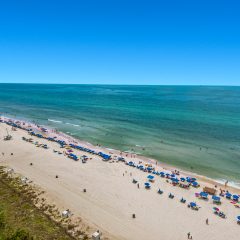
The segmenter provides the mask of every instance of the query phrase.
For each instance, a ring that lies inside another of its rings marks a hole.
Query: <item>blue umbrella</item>
[[[195,188],[196,187],[199,185],[198,182],[192,182],[192,184]]]
[[[226,198],[232,198],[230,197],[233,195],[228,192],[225,194]]]
[[[190,202],[190,206],[192,207],[196,207],[197,206],[196,203],[192,202]]]
[[[148,175],[147,178],[152,180],[153,178],[154,180],[154,176],[150,175]]]
[[[203,198],[207,198],[208,197],[208,193],[204,192],[200,192],[200,196]]]
[[[216,196],[212,196],[212,199],[217,202],[220,202],[220,197]]]
[[[240,216],[237,216],[237,221],[240,221]]]
[[[184,182],[185,180],[185,178],[181,177],[180,180]]]
[[[189,177],[187,177],[186,180],[187,182],[191,182],[191,178]]]
[[[146,182],[145,185],[146,188],[150,188],[151,187],[150,183]]]
[[[234,200],[238,200],[239,198],[239,196],[237,195],[232,195],[232,197]]]

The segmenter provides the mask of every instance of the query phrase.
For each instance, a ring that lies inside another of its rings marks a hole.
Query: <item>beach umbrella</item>
[[[173,178],[175,177],[175,174],[173,174],[169,175]]]
[[[237,195],[232,195],[232,197],[234,200],[238,200],[239,198],[239,196]]]
[[[172,178],[170,179],[174,182],[178,182],[179,180],[176,178]]]
[[[232,198],[230,197],[233,195],[228,192],[225,194],[226,198]]]
[[[191,182],[191,178],[190,177],[186,177],[186,181],[189,182]]]
[[[154,176],[150,175],[148,175],[147,178],[152,180],[153,178],[154,180]]]
[[[204,192],[200,192],[200,195],[201,197],[206,199],[208,197],[208,193]]]
[[[179,179],[183,182],[187,179],[184,178],[182,177]]]
[[[212,195],[212,199],[215,201],[220,201],[220,197],[214,195],[213,197]]]
[[[192,182],[191,184],[194,186],[198,186],[199,185],[198,182]]]
[[[190,202],[190,206],[192,207],[196,207],[198,205],[196,203],[192,202]]]
[[[150,188],[151,187],[150,183],[147,182],[144,184],[146,188]]]
[[[216,211],[220,211],[220,209],[216,207],[213,207],[213,210]]]
[[[237,221],[240,221],[240,216],[237,216]]]

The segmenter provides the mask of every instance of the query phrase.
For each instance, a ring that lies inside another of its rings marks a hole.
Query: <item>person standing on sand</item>
[[[209,222],[207,217],[206,221],[206,225],[209,225]]]
[[[188,239],[190,239],[190,232],[187,233]]]

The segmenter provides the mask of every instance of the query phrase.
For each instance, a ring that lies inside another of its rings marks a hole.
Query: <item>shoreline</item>
[[[216,179],[190,171],[185,170],[180,168],[176,166],[171,165],[149,157],[137,154],[124,151],[122,151],[112,148],[108,148],[107,146],[97,145],[97,146],[91,143],[68,134],[57,130],[58,129],[54,129],[47,125],[40,124],[40,125],[29,120],[24,119],[20,119],[9,117],[2,115],[0,115],[0,120],[1,118],[3,119],[22,123],[37,127],[38,126],[44,128],[48,130],[48,132],[52,132],[55,131],[54,134],[72,143],[81,144],[86,147],[88,147],[96,149],[100,151],[108,151],[109,154],[113,154],[117,155],[124,154],[121,156],[126,157],[129,155],[135,156],[130,159],[134,160],[138,160],[143,161],[148,164],[149,163],[150,163],[155,166],[162,167],[162,168],[172,172],[172,171],[176,170],[180,172],[181,172],[181,174],[185,176],[189,176],[198,178],[200,182],[205,182],[209,184],[216,185],[221,186],[219,187],[225,188],[225,184],[224,183],[225,179]],[[234,190],[240,192],[240,185],[232,181],[228,181],[227,188],[234,191]],[[39,129],[38,127],[38,131],[41,132]]]

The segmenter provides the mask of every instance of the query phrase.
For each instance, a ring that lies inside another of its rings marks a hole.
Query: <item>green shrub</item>
[[[18,229],[12,236],[6,239],[7,240],[31,240],[34,238],[30,237],[29,233],[24,230]]]
[[[4,213],[0,211],[0,230],[4,229],[5,225],[5,220]]]

